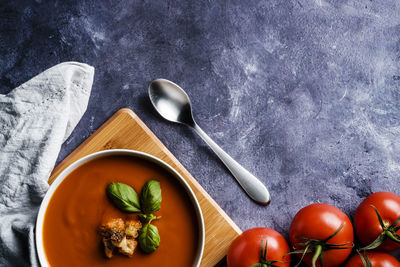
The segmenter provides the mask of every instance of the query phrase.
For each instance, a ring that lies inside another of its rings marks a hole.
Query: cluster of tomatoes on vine
[[[326,204],[312,204],[301,209],[295,216],[290,226],[289,237],[292,248],[292,252],[287,242],[281,234],[272,229],[266,228],[254,228],[244,232],[234,240],[228,251],[227,260],[228,267],[289,267],[294,254],[298,256],[298,260],[294,261],[294,266],[299,266],[301,262],[313,267],[331,267],[338,266],[355,267],[400,267],[400,262],[394,257],[388,253],[400,249],[400,196],[389,192],[379,192],[370,195],[358,206],[354,218],[354,228],[348,216],[336,207]],[[359,247],[354,245],[354,231],[360,243]]]

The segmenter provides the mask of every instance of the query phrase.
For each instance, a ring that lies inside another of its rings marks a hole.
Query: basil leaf
[[[128,185],[121,183],[112,183],[108,185],[107,189],[107,193],[109,197],[112,201],[120,210],[128,212],[141,212],[140,205],[139,197],[138,196],[134,189]]]
[[[142,210],[144,213],[149,214],[154,212],[160,209],[161,202],[162,198],[161,193],[160,182],[159,182],[155,180],[150,180],[145,183],[145,184],[142,189],[140,198],[140,202]]]
[[[147,253],[151,253],[155,251],[159,246],[160,240],[160,238],[157,227],[151,224],[147,224],[142,227],[140,234],[138,238],[138,242],[142,250]]]

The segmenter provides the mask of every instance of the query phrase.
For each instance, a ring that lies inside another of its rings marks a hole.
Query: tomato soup
[[[46,257],[50,265],[59,267],[66,266],[160,266],[188,267],[193,265],[198,247],[199,226],[197,222],[195,210],[188,194],[178,180],[171,174],[162,168],[146,160],[137,158],[133,156],[106,156],[88,162],[77,168],[59,185],[51,198],[45,213],[43,228],[43,244]],[[104,249],[97,228],[104,222],[114,218],[121,218],[125,220],[131,218],[137,218],[137,214],[122,212],[113,205],[106,195],[106,186],[113,182],[121,182],[132,186],[139,195],[145,182],[151,179],[157,180],[161,183],[162,196],[161,209],[153,214],[162,218],[151,223],[158,227],[161,240],[159,247],[154,253],[146,254],[138,247],[131,258],[117,254],[108,260],[104,254]]]

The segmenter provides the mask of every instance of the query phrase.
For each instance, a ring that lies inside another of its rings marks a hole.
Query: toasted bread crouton
[[[100,229],[107,229],[105,230],[113,229],[121,231],[124,231],[125,225],[124,221],[120,218],[114,218],[105,223],[100,226]]]
[[[134,239],[127,239],[125,236],[121,243],[118,251],[122,254],[130,257],[132,256],[137,246],[137,241]]]
[[[142,228],[142,223],[138,220],[134,220],[132,219],[125,222],[125,233],[128,239],[129,238],[137,238],[139,234],[140,229]]]
[[[102,240],[104,247],[105,254],[107,258],[112,258],[115,251],[118,249],[118,252],[129,257],[132,256],[137,246],[137,242],[136,239],[142,226],[141,222],[137,220],[131,219],[125,222],[120,218],[116,218],[109,221],[103,224],[99,228],[99,232],[102,237]]]

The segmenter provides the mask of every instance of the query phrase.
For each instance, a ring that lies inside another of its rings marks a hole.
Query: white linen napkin
[[[65,62],[48,69],[22,85],[16,88],[6,95],[0,95],[0,266],[39,266],[36,254],[34,238],[34,227],[39,206],[44,195],[48,188],[47,181],[56,161],[61,145],[70,134],[86,110],[94,75],[94,68],[88,65],[76,62]]]

